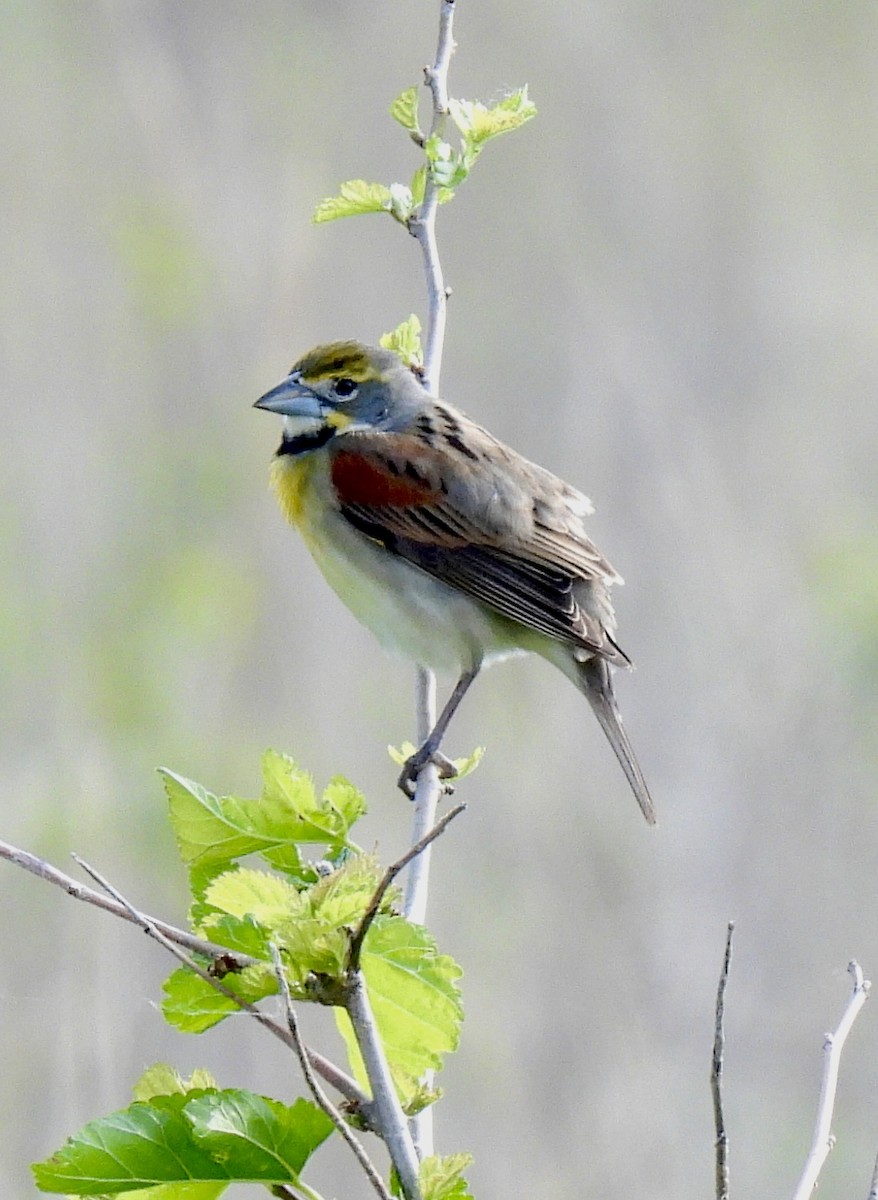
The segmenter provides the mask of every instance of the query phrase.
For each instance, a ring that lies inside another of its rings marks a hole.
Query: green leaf
[[[302,1099],[290,1107],[245,1091],[231,1090],[216,1092],[198,1091],[154,1098],[150,1103],[136,1102],[128,1108],[88,1124],[46,1162],[33,1165],[36,1181],[41,1190],[80,1195],[101,1195],[157,1188],[147,1194],[153,1199],[203,1200],[217,1195],[232,1181],[296,1185],[307,1159],[332,1131],[332,1122],[314,1105]],[[211,1190],[191,1190],[198,1183],[208,1183]],[[183,1183],[190,1191],[178,1190]]]
[[[463,1171],[469,1167],[473,1160],[471,1155],[466,1153],[459,1153],[447,1156],[432,1156],[423,1160],[419,1169],[419,1177],[423,1200],[473,1200],[463,1175]]]
[[[230,1015],[241,1011],[240,1006],[193,972],[184,967],[173,972],[164,983],[162,1009],[165,1019],[173,1026],[186,1033],[202,1033]],[[242,971],[228,974],[221,980],[227,989],[248,1002],[253,1003],[278,991],[278,985],[273,969],[266,964],[246,968]]]
[[[477,747],[468,755],[451,761],[456,773],[453,778],[462,779],[476,770],[485,754],[485,747]],[[406,741],[399,748],[389,745],[387,747],[387,752],[392,761],[402,767],[415,752],[417,748],[413,743]]]
[[[216,1089],[216,1083],[211,1073],[203,1069],[196,1069],[188,1081],[184,1080],[173,1066],[165,1063],[157,1063],[146,1069],[134,1086],[132,1094],[135,1101],[148,1101],[159,1095],[181,1094],[198,1089]]]
[[[259,801],[230,796],[218,797],[198,784],[165,769],[161,772],[170,807],[170,816],[183,862],[195,869],[199,894],[204,892],[215,869],[251,853],[275,854],[282,850],[291,866],[298,861],[297,842],[323,843],[335,850],[352,846],[347,837],[351,825],[366,810],[362,795],[344,779],[332,780],[319,801],[316,796],[312,778],[286,756],[270,749],[263,757],[263,792]]]
[[[465,144],[479,148],[490,139],[520,127],[536,115],[536,106],[529,100],[526,86],[510,94],[493,106],[488,107],[480,102],[450,99],[449,110],[452,120],[461,133]]]
[[[351,858],[302,895],[307,903],[307,912],[278,925],[271,935],[284,953],[284,962],[290,984],[296,994],[308,999],[307,983],[310,975],[340,976],[346,964],[350,943],[349,931],[357,925],[377,888],[383,873],[373,856],[359,855]],[[392,890],[384,897],[383,910],[388,908],[398,893]]]
[[[224,1193],[229,1185],[224,1181],[218,1182],[179,1182],[162,1184],[141,1190],[137,1190],[127,1193],[129,1200],[215,1200]]]
[[[393,331],[383,334],[380,339],[380,347],[393,351],[410,367],[418,369],[423,367],[423,352],[420,337],[422,327],[419,319],[416,314],[411,314],[408,318],[397,326]]]
[[[402,917],[378,916],[365,939],[361,963],[372,1009],[389,1064],[404,1103],[408,1102],[417,1090],[417,1080],[426,1070],[441,1069],[443,1056],[457,1047],[462,1011],[457,981],[462,973],[451,957],[439,954],[433,938],[424,927],[412,924]],[[351,1068],[362,1084],[367,1082],[352,1030],[345,1014],[340,1014],[337,1023],[347,1045]]]
[[[99,1195],[137,1190],[163,1183],[186,1181],[229,1181],[232,1177],[228,1171],[195,1143],[189,1123],[182,1114],[187,1095],[158,1096],[148,1103],[136,1102],[125,1109],[87,1124],[47,1161],[32,1166],[37,1186],[45,1191],[85,1195]]]
[[[383,184],[371,183],[361,180],[351,180],[342,184],[336,196],[326,198],[319,202],[312,216],[313,223],[324,223],[345,217],[374,212],[391,211],[392,197],[390,189]]]
[[[432,178],[436,185],[443,189],[453,189],[463,181],[468,173],[469,165],[465,163],[460,152],[436,134],[426,140],[424,148],[428,161]]]
[[[224,873],[212,881],[205,893],[205,902],[217,910],[243,921],[248,918],[269,929],[274,929],[282,922],[302,911],[306,903],[299,891],[287,880],[263,871],[243,868]]]
[[[419,89],[416,85],[406,89],[395,98],[390,107],[390,115],[410,133],[420,140],[422,136],[418,122],[418,105]]]
[[[236,1179],[258,1181],[270,1184],[286,1182],[295,1183],[309,1157],[329,1136],[334,1127],[328,1116],[313,1103],[300,1098],[291,1106],[242,1090],[203,1095],[191,1101],[185,1108],[185,1115],[190,1122],[196,1142],[214,1158],[225,1165]]]
[[[152,1187],[127,1193],[129,1200],[216,1200],[229,1186],[227,1182],[181,1182],[162,1184]]]

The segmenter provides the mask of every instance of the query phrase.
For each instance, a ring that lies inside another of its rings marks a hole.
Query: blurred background
[[[467,1023],[436,1114],[439,1150],[472,1149],[475,1195],[650,1196],[655,1200],[713,1194],[713,1132],[708,1080],[714,997],[728,918],[738,922],[727,1010],[726,1100],[735,1191],[747,1196],[789,1195],[803,1165],[817,1101],[823,1034],[841,1015],[851,955],[878,977],[878,495],[878,43],[875,4],[544,1],[536,7],[460,0],[451,93],[489,101],[526,82],[541,114],[527,129],[491,145],[439,225],[451,300],[442,392],[457,405],[595,498],[594,538],[629,582],[617,595],[621,642],[639,668],[617,682],[622,708],[661,813],[658,829],[648,830],[582,697],[543,661],[512,661],[484,675],[451,729],[450,753],[488,746],[483,767],[457,791],[470,804],[435,852],[431,920],[443,948],[463,963]],[[220,792],[259,793],[259,755],[268,744],[291,753],[322,782],[342,771],[369,797],[367,833],[388,860],[406,846],[410,815],[384,747],[413,735],[413,669],[386,656],[329,592],[267,491],[267,467],[280,425],[250,406],[313,343],[350,336],[372,341],[425,303],[419,251],[401,228],[381,216],[312,227],[312,207],[346,178],[408,181],[418,155],[386,110],[434,53],[438,6],[431,0],[225,0],[4,0],[0,69],[4,211],[0,234],[3,467],[0,477],[0,743],[5,797],[1,836],[67,867],[74,848],[144,909],[182,923],[187,893],[154,768],[164,764]],[[127,1104],[134,1078],[153,1060],[212,1067],[221,1083],[291,1097],[301,1090],[292,1059],[242,1017],[196,1040],[166,1030],[155,1006],[170,961],[131,928],[6,865],[0,865],[0,1192],[11,1200],[34,1196],[28,1169],[86,1120]],[[834,1128],[839,1140],[820,1184],[825,1200],[866,1193],[878,1142],[878,1013],[867,1006],[847,1043]],[[322,1151],[311,1182],[330,1196],[365,1192],[349,1155]],[[326,1013],[306,1014],[310,1037],[338,1054]]]

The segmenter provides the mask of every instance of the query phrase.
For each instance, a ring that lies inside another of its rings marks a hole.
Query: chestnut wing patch
[[[587,539],[568,547],[565,555],[545,526],[535,525],[527,539],[490,538],[457,506],[450,503],[433,462],[421,462],[414,446],[412,455],[338,450],[333,457],[331,477],[343,516],[364,535],[433,576],[530,629],[585,648],[613,662],[627,662],[597,618],[583,608],[576,594],[582,585],[604,589],[603,560]],[[571,565],[581,555],[584,562]]]
[[[406,461],[401,463],[394,459],[381,459],[376,456],[367,456],[354,451],[341,451],[334,456],[331,469],[331,481],[342,506],[357,505],[398,508],[428,503],[436,497],[436,491],[423,477],[414,463]]]

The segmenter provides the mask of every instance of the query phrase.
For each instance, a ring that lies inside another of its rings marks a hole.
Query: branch
[[[69,876],[39,857],[0,840],[0,859],[6,859],[38,877],[59,887],[73,897],[136,924],[143,925],[133,914],[129,906],[99,893]],[[152,925],[171,941],[192,951],[210,958],[233,959],[236,965],[242,967],[256,964],[259,960],[210,942],[155,918],[150,918]]]
[[[425,339],[425,358],[424,381],[426,387],[434,394],[438,393],[445,328],[448,292],[445,284],[438,251],[435,228],[439,197],[439,190],[428,164],[424,196],[418,213],[408,227],[421,246],[428,293],[428,316]],[[435,62],[424,69],[425,81],[432,94],[433,110],[429,136],[442,135],[448,112],[448,75],[451,57],[455,48],[453,37],[453,23],[456,0],[440,0],[439,32]]]
[[[729,1200],[728,1143],[722,1103],[722,1077],[725,1042],[724,1027],[724,997],[730,969],[734,922],[728,922],[724,957],[717,990],[715,1013],[715,1031],[711,1071],[711,1088],[713,1103],[716,1138],[715,1143],[715,1184],[716,1200]]]
[[[813,1139],[804,1170],[793,1195],[793,1200],[808,1200],[813,1191],[822,1168],[835,1142],[831,1129],[841,1055],[846,1039],[855,1020],[868,996],[871,984],[863,978],[863,973],[857,961],[850,961],[848,971],[853,981],[853,988],[840,1021],[834,1033],[826,1033],[824,1040],[824,1066]]]
[[[402,870],[428,847],[445,829],[452,820],[465,810],[466,804],[461,802],[451,809],[421,838],[399,859],[387,868],[364,914],[351,938],[347,968],[351,973],[359,971],[362,946],[366,935],[379,910],[384,897],[392,882]]]
[[[322,1089],[313,1072],[308,1050],[302,1039],[287,979],[284,972],[278,948],[272,943],[270,948],[276,976],[283,999],[288,1028],[307,1085],[319,1107],[326,1113],[343,1139],[348,1144],[381,1200],[393,1200],[383,1180],[350,1127]]]
[[[870,1189],[867,1200],[878,1200],[878,1157],[876,1159],[870,1183]]]
[[[215,976],[206,971],[177,947],[183,947],[209,958],[233,959],[240,967],[258,964],[259,960],[212,943],[138,911],[111,886],[74,855],[76,859],[109,894],[109,898],[80,883],[37,856],[0,841],[0,856],[60,888],[73,897],[136,924],[188,967],[204,978],[217,990],[233,999],[237,1005],[254,1017],[261,1025],[291,1048],[295,1049],[288,1032],[259,1009],[238,997]],[[363,1114],[366,1121],[370,1125],[371,1101],[353,1079],[316,1051],[308,1050],[311,1064],[315,1071]]]
[[[427,163],[424,196],[418,214],[409,222],[409,229],[420,245],[426,280],[428,305],[424,349],[424,384],[433,395],[438,393],[445,334],[448,295],[440,260],[436,235],[436,218],[440,190]],[[453,35],[455,0],[440,0],[439,28],[435,60],[423,73],[432,96],[431,136],[443,131],[449,108],[448,77],[450,62],[455,46]],[[435,825],[438,806],[443,790],[437,766],[427,762],[418,775],[414,799],[412,842],[417,845]],[[407,876],[403,912],[410,921],[423,924],[426,918],[431,852],[429,845],[414,857]],[[418,745],[426,740],[436,721],[436,681],[432,671],[419,664],[416,679]],[[412,1128],[419,1158],[424,1158],[433,1153],[432,1110],[428,1107],[412,1119]]]
[[[410,222],[409,229],[420,245],[427,286],[428,302],[424,352],[424,384],[434,396],[438,390],[445,331],[448,292],[444,280],[436,236],[436,219],[439,191],[428,163],[424,196],[418,214]],[[452,29],[456,0],[440,0],[439,34],[434,64],[425,68],[425,81],[432,94],[433,106],[430,135],[441,134],[448,112],[448,70],[454,47]],[[442,787],[436,765],[429,763],[419,772],[415,794],[412,841],[418,843],[434,825]],[[429,880],[430,850],[415,858],[407,879],[404,909],[407,918],[421,924],[425,919]],[[436,720],[435,678],[432,672],[420,666],[417,679],[417,737],[419,745],[426,739]]]
[[[420,1200],[419,1161],[405,1115],[400,1103],[371,1008],[362,973],[358,971],[351,974],[348,985],[345,1006],[351,1022],[371,1088],[380,1131],[400,1180],[406,1200]]]

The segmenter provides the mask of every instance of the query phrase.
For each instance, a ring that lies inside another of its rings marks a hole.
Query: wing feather
[[[572,643],[613,662],[628,662],[612,640],[613,617],[606,587],[620,578],[587,537],[581,517],[591,509],[587,499],[542,468],[534,466],[455,411],[453,437],[400,432],[353,432],[333,438],[331,477],[342,515],[358,530],[420,568],[532,630]],[[469,452],[461,455],[452,442],[463,438]]]

